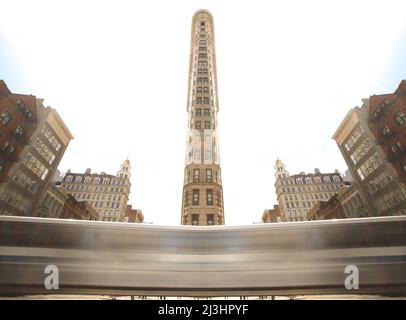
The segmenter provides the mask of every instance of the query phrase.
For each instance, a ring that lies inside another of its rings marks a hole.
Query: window
[[[406,117],[404,113],[400,111],[399,111],[395,113],[393,117],[395,121],[398,126],[402,126],[405,123]]]
[[[200,169],[194,169],[194,175],[193,182],[199,182],[200,173]]]
[[[197,214],[192,214],[192,225],[198,225],[199,223],[199,215]]]
[[[208,87],[204,87],[203,89],[203,93],[209,93],[209,88]]]
[[[212,169],[206,169],[206,181],[208,182],[212,182]]]
[[[8,111],[3,111],[0,115],[0,121],[3,125],[7,126],[10,122],[12,118],[10,114],[10,113],[6,112]]]
[[[210,121],[205,121],[205,129],[210,129],[211,128],[211,124]]]
[[[212,161],[212,152],[211,150],[207,150],[206,148],[205,153],[205,160],[207,164],[209,162]]]
[[[383,161],[377,152],[373,155],[362,164],[360,168],[357,169],[357,172],[362,181],[363,180],[367,179],[366,178],[383,164]]]
[[[33,144],[34,149],[50,164],[52,164],[54,161],[56,157],[55,156],[52,152],[47,146],[38,136]]]
[[[344,146],[348,152],[357,141],[365,131],[363,127],[363,126],[360,125],[359,127],[355,129],[353,133],[347,141]]]
[[[196,104],[202,104],[202,97],[197,97],[196,100]]]
[[[207,59],[207,53],[199,53],[198,56],[199,59]]]
[[[306,177],[305,180],[306,184],[312,184],[312,179],[310,177]]]
[[[387,126],[385,126],[381,128],[381,132],[384,137],[388,137],[391,136],[392,132],[391,131]]]
[[[200,121],[196,121],[195,124],[195,129],[201,129],[201,122]]]
[[[321,183],[321,177],[315,177],[315,182],[317,183]]]
[[[210,97],[204,97],[203,100],[204,105],[205,104],[209,104],[210,103],[209,98]]]
[[[329,176],[325,176],[323,179],[325,183],[331,183],[330,177]]]
[[[193,192],[193,206],[198,206],[199,204],[199,191],[198,189],[194,189]]]
[[[18,126],[15,130],[15,135],[20,136],[22,136],[24,133],[24,128],[20,126]]]
[[[58,140],[54,135],[50,129],[46,126],[44,126],[41,130],[41,131],[48,140],[49,142],[58,152],[61,147],[61,145]]]
[[[368,138],[366,138],[355,150],[350,156],[351,159],[354,164],[355,164],[371,150],[373,145],[370,139]]]
[[[206,45],[207,44],[206,40],[200,40],[199,43],[199,45]]]
[[[195,114],[196,117],[200,117],[202,114],[201,110],[202,111],[201,109],[196,109]]]
[[[212,206],[213,204],[213,191],[212,189],[208,189],[206,193],[206,202],[208,206]]]
[[[210,110],[208,109],[204,109],[204,115],[205,117],[209,117],[210,115]]]
[[[81,182],[82,181],[82,177],[80,176],[76,176],[75,181],[76,182]]]
[[[214,214],[208,214],[207,217],[207,225],[214,225]]]

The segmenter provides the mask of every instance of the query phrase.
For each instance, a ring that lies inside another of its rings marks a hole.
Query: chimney
[[[85,172],[85,174],[91,174],[91,168],[87,168]]]
[[[315,174],[321,174],[320,171],[320,169],[319,168],[315,168],[314,170]]]

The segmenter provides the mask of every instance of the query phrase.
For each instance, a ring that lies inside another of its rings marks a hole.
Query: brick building
[[[10,91],[3,80],[0,80],[0,184],[4,183],[8,178],[11,170],[14,165],[19,159],[22,151],[29,141],[37,126],[36,111],[36,97],[32,95],[15,94]]]
[[[142,223],[144,220],[144,216],[141,210],[139,209],[134,209],[133,210],[132,205],[127,205],[125,215],[125,222],[134,223]]]
[[[329,200],[325,201],[321,201],[317,203],[309,210],[308,215],[308,220],[317,220],[338,219],[342,219],[346,218],[346,216],[342,204],[338,198],[338,194],[334,194]]]
[[[36,127],[28,143],[21,152],[20,156],[9,171],[8,177],[0,186],[0,214],[5,215],[32,216],[40,216],[41,212],[40,208],[46,195],[52,179],[57,168],[70,141],[73,137],[69,130],[61,118],[56,110],[50,107],[44,107],[42,99],[35,99],[36,107]],[[21,98],[22,102],[18,105],[25,110],[23,106],[27,106]]]
[[[88,202],[84,201],[77,201],[72,195],[68,194],[67,196],[68,198],[64,204],[61,213],[60,218],[63,219],[89,220],[93,220],[94,221],[98,220],[98,215],[95,210]]]
[[[371,113],[371,99],[373,100],[374,106],[378,103],[386,108],[388,107],[384,97],[376,98],[372,97],[368,99],[363,99],[363,105],[360,107],[355,107],[349,111],[334,134],[333,137],[337,144],[347,165],[353,179],[353,184],[359,194],[361,201],[366,208],[366,212],[362,211],[363,215],[374,216],[399,215],[406,214],[406,189],[398,174],[392,161],[388,157],[388,148],[384,149],[382,146],[391,144],[391,139],[387,139],[383,137],[383,133],[388,134],[385,124],[378,119],[371,123],[370,117],[376,110],[375,106]],[[398,109],[393,108],[389,116],[395,121],[394,116]],[[389,117],[382,117],[389,122]],[[381,128],[378,133],[377,127]]]
[[[281,222],[281,218],[280,214],[279,205],[275,205],[274,204],[273,209],[268,209],[264,210],[263,214],[261,218],[262,222],[265,223],[270,223]]]
[[[394,168],[401,182],[406,182],[406,80],[403,80],[395,92],[390,94],[374,95],[370,97],[369,116],[369,127],[377,142],[381,147],[386,157],[385,160],[389,162]]]

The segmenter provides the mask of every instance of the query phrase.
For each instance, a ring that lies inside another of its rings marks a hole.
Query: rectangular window
[[[196,100],[196,104],[202,104],[202,97],[197,97]]]
[[[406,117],[404,113],[401,111],[399,111],[395,113],[393,117],[395,121],[398,126],[402,126],[405,122],[406,121]]]
[[[211,128],[211,124],[210,121],[205,121],[205,129],[210,129]]]
[[[199,191],[198,189],[194,189],[193,192],[193,206],[198,206],[199,204]]]
[[[210,110],[208,109],[204,109],[204,116],[206,117],[210,116]]]
[[[195,124],[195,129],[201,129],[201,122],[200,121],[196,121]]]
[[[212,189],[208,189],[206,193],[206,197],[207,203],[208,206],[212,206],[213,204],[213,191]]]
[[[212,182],[212,169],[206,169],[206,181],[208,182]]]
[[[199,215],[197,214],[192,214],[192,225],[199,225]]]
[[[195,150],[194,153],[194,160],[199,161],[201,160],[200,151],[201,150]]]
[[[195,114],[196,117],[200,117],[202,113],[201,111],[203,110],[199,109],[196,109]]]
[[[205,104],[209,104],[210,102],[209,101],[209,97],[204,97],[203,100],[204,105]]]
[[[207,225],[214,225],[214,214],[208,214],[207,217]]]
[[[200,169],[194,169],[194,177],[193,182],[199,182],[200,173]]]

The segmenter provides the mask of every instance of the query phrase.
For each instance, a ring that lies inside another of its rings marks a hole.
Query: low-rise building
[[[132,205],[127,205],[126,209],[125,218],[125,222],[134,223],[142,223],[144,220],[144,216],[141,210],[139,209],[134,209],[133,210]]]
[[[308,220],[317,220],[338,219],[342,219],[346,218],[343,207],[342,206],[337,194],[334,194],[329,200],[325,201],[321,201],[317,203],[309,210],[308,215]]]
[[[63,206],[62,211],[60,217],[62,219],[66,219],[87,220],[91,220],[96,221],[99,217],[95,210],[88,202],[84,201],[77,201],[72,195],[68,194],[67,196],[68,198]]]
[[[265,209],[261,218],[262,222],[265,223],[271,223],[280,222],[282,221],[281,218],[280,214],[279,205],[275,205],[274,204],[273,209]]]

